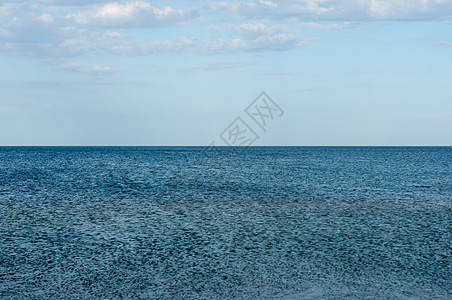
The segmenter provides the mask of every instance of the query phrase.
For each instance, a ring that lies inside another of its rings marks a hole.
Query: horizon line
[[[167,147],[212,147],[235,148],[248,148],[271,147],[451,147],[452,149],[452,144],[450,145],[261,145],[239,146],[217,145],[153,145],[0,145],[0,148],[11,147],[62,147],[60,148],[69,147],[131,147]]]

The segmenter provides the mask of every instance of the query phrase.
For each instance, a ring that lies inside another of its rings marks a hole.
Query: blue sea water
[[[452,299],[451,231],[452,201],[452,149],[447,147],[257,147],[247,148],[156,147],[0,147],[0,299],[100,298],[187,299]]]

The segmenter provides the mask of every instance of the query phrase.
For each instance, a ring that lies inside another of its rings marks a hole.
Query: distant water
[[[257,147],[244,150],[222,148],[218,151],[207,151],[203,147],[21,148],[2,147],[0,151],[0,299],[101,298],[196,299],[452,299],[451,233],[452,229],[452,149],[448,147]]]

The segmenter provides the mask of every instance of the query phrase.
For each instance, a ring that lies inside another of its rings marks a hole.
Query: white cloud
[[[218,62],[206,64],[207,65],[189,67],[185,68],[183,68],[180,70],[186,72],[201,71],[215,71],[225,69],[241,68],[253,65],[255,64],[251,62],[229,61],[224,61],[226,62]]]
[[[313,22],[304,22],[300,23],[300,26],[304,28],[320,30],[345,30],[350,24],[349,22],[343,23],[334,23],[324,24]]]
[[[36,4],[30,5],[23,3],[8,2],[0,6],[0,51],[41,58],[78,56],[83,55],[102,55],[107,53],[111,54],[136,53],[144,54],[143,48],[161,49],[174,48],[171,44],[180,44],[180,40],[170,41],[144,41],[140,39],[128,39],[128,36],[121,33],[121,29],[126,29],[132,26],[139,27],[143,30],[159,27],[177,25],[181,22],[195,18],[195,14],[186,12],[180,9],[174,9],[168,6],[161,8],[156,8],[144,1],[134,1],[121,4],[115,2],[109,3],[98,3],[75,6],[70,5],[60,6],[48,5],[46,1],[36,0]],[[134,46],[138,47],[136,51],[131,51]],[[109,30],[109,27],[115,27],[117,30]],[[149,44],[154,44],[150,48]]]
[[[118,32],[112,31],[114,32],[107,32],[105,35],[109,37],[115,38],[119,38],[122,37],[122,34]]]
[[[297,48],[305,44],[301,28],[308,28],[316,30],[343,30],[354,21],[379,20],[441,20],[452,16],[452,1],[440,0],[265,0],[239,1],[196,1],[198,9],[190,9],[173,6],[158,6],[153,2],[141,0],[116,2],[97,0],[90,1],[86,0],[35,0],[31,3],[23,1],[4,0],[0,8],[0,51],[39,58],[110,55],[146,55],[156,53],[202,53],[287,50]],[[237,16],[241,22],[237,25]]]
[[[215,12],[236,14],[240,15],[250,13],[263,12],[266,10],[274,9],[278,8],[278,4],[271,1],[264,1],[260,0],[258,1],[236,1],[232,2],[230,1],[214,1],[210,2],[207,6],[209,11]]]
[[[255,39],[249,40],[242,38],[236,38],[229,40],[223,40],[223,39],[210,43],[209,48],[210,52],[231,52],[254,51],[264,51],[287,50],[298,48],[304,45],[294,36],[290,34],[278,34],[271,36],[263,36]]]
[[[78,72],[89,73],[106,73],[114,71],[110,66],[103,64],[97,64],[93,65],[74,63],[70,63],[68,64],[64,64],[56,67],[57,70],[66,70]]]
[[[205,46],[211,52],[232,52],[245,51],[286,50],[298,48],[303,45],[302,38],[298,32],[286,25],[276,24],[273,25],[264,20],[259,22],[256,21],[248,23],[236,24],[224,24],[221,26],[215,26],[213,29],[223,35],[229,35],[229,38],[222,38],[212,41]]]
[[[42,15],[38,17],[38,20],[45,23],[51,23],[53,20],[53,16],[49,14],[45,13],[43,14]]]
[[[265,1],[255,1],[232,1],[212,2],[208,7],[210,12],[228,14],[244,17],[285,18],[297,18],[301,20],[330,20],[353,21],[376,20],[398,20],[402,19],[407,20],[430,20],[447,19],[452,17],[452,1],[446,0],[334,0],[273,0],[272,5],[267,5]]]
[[[238,31],[244,33],[256,35],[270,35],[278,33],[291,31],[289,27],[285,25],[278,25],[280,24],[272,25],[268,25],[268,22],[264,21],[265,22],[255,22],[239,24],[229,24],[224,26],[231,30]]]
[[[123,4],[115,2],[97,5],[93,7],[89,7],[75,14],[70,14],[66,17],[72,18],[78,23],[95,26],[123,27],[131,26],[136,27],[159,26],[173,24],[188,21],[197,17],[196,12],[189,12],[179,9],[175,9],[169,6],[158,8],[151,6],[147,1],[131,1]]]

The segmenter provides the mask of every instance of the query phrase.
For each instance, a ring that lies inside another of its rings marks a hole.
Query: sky
[[[374,146],[437,145],[452,146],[452,0],[349,0],[167,1],[39,0],[0,0],[0,145],[122,146],[195,145],[228,145],[231,140],[221,138],[222,133],[237,129],[237,118],[258,137],[252,145],[325,146]],[[246,114],[247,107],[259,104],[262,91],[282,110],[273,112],[261,106],[261,115]],[[258,127],[259,117],[266,118],[266,128]]]

